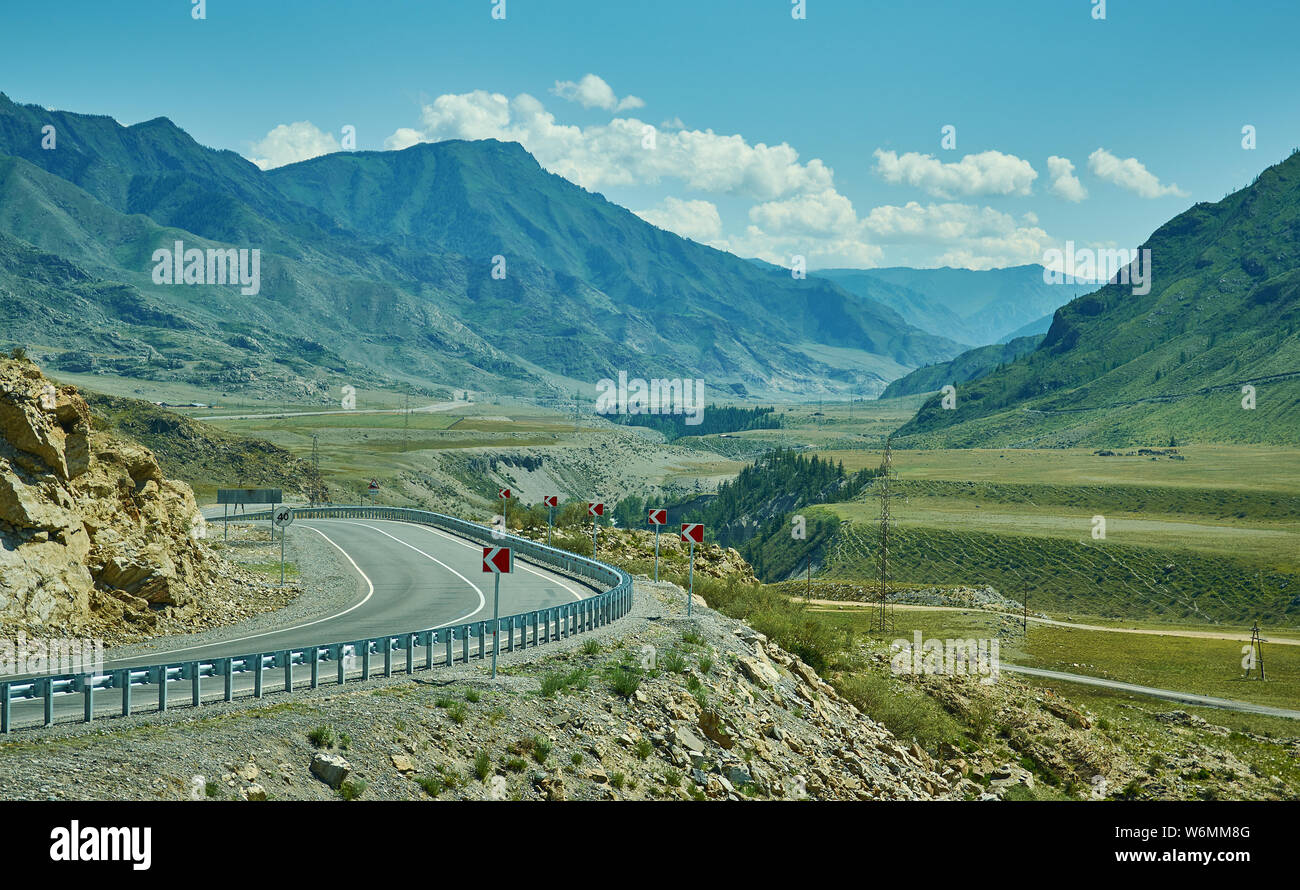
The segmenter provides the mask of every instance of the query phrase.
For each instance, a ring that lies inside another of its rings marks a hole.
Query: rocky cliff
[[[0,360],[0,630],[51,636],[88,635],[119,637],[125,625],[142,632],[157,624],[161,615],[183,617],[200,611],[200,594],[221,572],[217,559],[201,540],[205,526],[189,486],[164,478],[152,453],[146,448],[93,430],[87,405],[74,387],[54,385],[33,363],[17,358]]]

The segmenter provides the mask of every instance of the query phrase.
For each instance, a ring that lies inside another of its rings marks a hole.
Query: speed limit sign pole
[[[500,647],[499,635],[500,631],[499,602],[500,577],[503,572],[508,573],[512,571],[512,559],[511,550],[507,548],[484,546],[482,571],[494,573],[493,640],[491,675],[494,680],[497,675],[497,660]]]
[[[272,511],[272,526],[273,534],[276,527],[280,528],[281,554],[281,571],[280,586],[284,587],[285,577],[285,534],[287,527],[293,522],[294,514],[292,508],[278,508]]]

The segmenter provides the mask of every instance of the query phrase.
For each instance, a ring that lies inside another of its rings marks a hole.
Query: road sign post
[[[655,539],[655,558],[654,581],[658,584],[659,566],[659,553],[660,533],[662,525],[666,523],[666,510],[661,508],[651,508],[648,514],[648,523],[654,525],[656,534]]]
[[[371,506],[373,506],[377,494],[379,490],[379,485],[377,479],[371,479],[369,483],[368,490],[367,492],[370,499]]]
[[[593,517],[593,552],[592,556],[595,560],[597,552],[597,534],[598,518],[603,514],[604,504],[597,502],[588,502],[588,515]]]
[[[508,502],[512,495],[510,488],[502,488],[498,490],[498,497],[502,502],[502,527],[504,532],[508,533]]]
[[[500,577],[503,572],[508,573],[512,572],[512,557],[510,548],[501,548],[484,546],[482,572],[490,572],[494,573],[493,639],[491,677],[495,679],[497,675],[497,660],[500,647],[499,636],[500,629],[499,602]]]
[[[549,496],[544,496],[544,502],[548,509],[548,524],[547,547],[551,546],[553,521],[553,512],[558,502],[558,496],[551,495]]]
[[[688,595],[688,607],[687,614],[689,618],[692,614],[693,606],[693,575],[694,547],[696,543],[703,543],[703,525],[698,523],[681,523],[681,540],[688,542],[690,563]]]
[[[294,520],[294,511],[289,507],[272,511],[272,526],[280,528],[281,552],[281,571],[280,586],[284,587],[285,575],[285,530]]]

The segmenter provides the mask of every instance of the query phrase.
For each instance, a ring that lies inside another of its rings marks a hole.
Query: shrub
[[[679,674],[686,670],[686,661],[682,653],[676,650],[670,650],[664,654],[659,663],[664,670],[670,673]]]
[[[452,721],[458,725],[464,724],[468,715],[468,707],[462,702],[453,702],[447,709],[448,716]]]
[[[597,655],[601,653],[603,648],[597,639],[589,639],[583,642],[581,649],[582,654],[589,656]]]
[[[309,740],[316,748],[327,748],[332,746],[335,738],[333,730],[329,727],[321,724],[306,734]]]
[[[486,751],[480,751],[475,757],[473,769],[475,774],[480,782],[485,781],[492,771],[491,759]]]
[[[540,736],[536,736],[533,740],[532,756],[538,764],[544,764],[548,757],[554,745],[550,741],[550,740]]]
[[[444,791],[447,787],[446,783],[441,777],[435,776],[420,776],[414,780],[430,797],[436,797]]]
[[[609,683],[611,690],[618,695],[629,700],[638,690],[641,680],[640,672],[630,666],[618,665],[610,672]]]
[[[368,785],[364,780],[356,779],[346,779],[339,788],[339,794],[342,799],[346,801],[350,801],[358,799],[367,789]]]
[[[648,739],[642,738],[635,745],[634,751],[639,760],[643,761],[648,759],[653,752],[653,745]]]

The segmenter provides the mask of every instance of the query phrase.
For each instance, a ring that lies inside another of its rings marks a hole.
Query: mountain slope
[[[895,310],[910,325],[957,342],[975,346],[972,335],[961,316],[930,296],[876,277],[869,271],[846,269],[830,269],[816,272],[816,276],[829,279],[856,296],[881,303]]]
[[[995,344],[972,349],[949,361],[920,368],[901,378],[892,382],[881,395],[880,399],[885,399],[936,391],[947,385],[963,384],[984,376],[999,367],[1033,351],[1041,342],[1044,335],[1020,337],[1005,344]]]
[[[266,173],[234,154],[203,148],[164,118],[125,128],[110,119],[16,105],[0,94],[0,231],[73,263],[89,275],[129,286],[183,320],[190,328],[225,342],[236,336],[274,344],[295,375],[316,383],[356,374],[426,383],[435,379],[523,393],[569,387],[626,370],[633,376],[701,377],[718,390],[739,384],[756,393],[876,391],[900,371],[957,354],[959,345],[912,327],[888,306],[854,297],[823,279],[796,280],[655,228],[624,209],[545,171],[520,146],[492,141],[418,145],[401,152],[339,153]],[[262,292],[249,298],[234,288],[153,285],[151,252],[176,240],[190,247],[259,248],[262,252]],[[222,364],[237,360],[152,331],[124,330],[176,362],[201,356]],[[43,152],[33,135],[48,121],[58,128],[58,149]],[[41,345],[85,348],[52,328]],[[503,281],[490,275],[497,254],[507,259]],[[13,329],[30,329],[36,321],[19,317]],[[255,367],[270,357],[241,356]]]
[[[1157,441],[1222,441],[1295,444],[1300,419],[1300,156],[1296,154],[1263,172],[1252,185],[1214,204],[1200,203],[1159,228],[1142,248],[1150,249],[1155,277],[1149,295],[1136,295],[1131,286],[1114,283],[1061,307],[1039,349],[964,388],[955,410],[942,410],[937,399],[928,401],[899,434],[918,444],[966,445],[1067,444],[1116,445]],[[1243,407],[1243,385],[1256,388],[1256,408]]]

